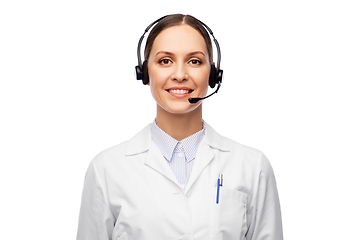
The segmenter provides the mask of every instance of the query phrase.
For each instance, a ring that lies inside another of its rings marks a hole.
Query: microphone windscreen
[[[196,103],[202,99],[200,98],[190,98],[188,99],[189,103],[193,103],[192,104]]]

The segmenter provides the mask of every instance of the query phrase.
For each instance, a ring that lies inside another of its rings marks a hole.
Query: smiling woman
[[[173,26],[162,31],[154,40],[148,59],[149,82],[152,95],[157,103],[157,113],[156,122],[158,126],[167,132],[171,132],[175,129],[184,124],[183,118],[178,116],[186,114],[187,122],[185,128],[175,134],[177,139],[180,140],[202,129],[202,115],[201,102],[190,105],[186,97],[199,96],[205,96],[208,88],[208,81],[210,73],[210,60],[208,51],[203,37],[198,31],[186,24],[177,26]]]
[[[202,101],[190,102],[189,98],[205,97],[209,85],[213,88],[217,82],[219,88],[221,81],[214,81],[215,72],[222,74],[219,65],[219,58],[217,67],[213,64],[211,40],[207,31],[213,36],[208,27],[194,17],[187,15],[175,14],[161,18],[146,29],[157,23],[150,33],[145,48],[145,60],[142,66],[137,67],[138,74],[149,88],[156,103],[156,119],[130,140],[106,150],[94,158],[88,169],[84,186],[79,222],[78,240],[98,240],[102,239],[129,240],[153,239],[234,240],[245,239],[282,240],[282,228],[280,207],[275,179],[270,163],[262,152],[245,146],[223,137],[217,133],[202,119]],[[219,52],[218,42],[214,39]],[[140,45],[144,35],[140,39]]]

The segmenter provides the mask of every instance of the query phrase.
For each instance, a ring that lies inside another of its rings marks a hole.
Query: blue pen
[[[223,174],[219,174],[219,176],[217,184],[217,195],[216,202],[218,205],[219,201],[219,198],[220,186],[224,185],[223,184]]]

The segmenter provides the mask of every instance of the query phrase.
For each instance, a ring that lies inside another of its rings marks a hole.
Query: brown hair
[[[145,45],[144,56],[146,60],[148,59],[152,48],[153,43],[156,37],[164,30],[173,26],[177,26],[182,24],[186,24],[190,26],[199,32],[203,37],[205,41],[207,49],[209,55],[210,63],[214,62],[213,61],[213,53],[211,39],[207,31],[203,25],[199,20],[194,17],[190,15],[176,14],[172,14],[174,15],[169,15],[159,21],[153,28],[150,32]]]

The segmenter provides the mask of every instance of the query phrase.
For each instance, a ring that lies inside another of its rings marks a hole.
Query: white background
[[[204,102],[204,119],[221,134],[242,143],[262,150],[271,161],[277,179],[283,215],[284,237],[292,240],[315,239],[360,239],[359,227],[360,203],[359,188],[360,110],[360,9],[358,1],[337,0],[265,1],[72,1],[4,1],[0,2],[0,152],[0,177],[1,191],[0,218],[1,222],[0,239],[75,239],[82,187],[86,169],[92,158],[102,150],[129,139],[155,118],[155,104],[148,87],[135,80],[133,67],[137,64],[136,49],[139,37],[151,22],[164,15],[172,13],[189,13],[205,22],[213,31],[220,44],[222,52],[222,68],[226,75],[220,92]]]

